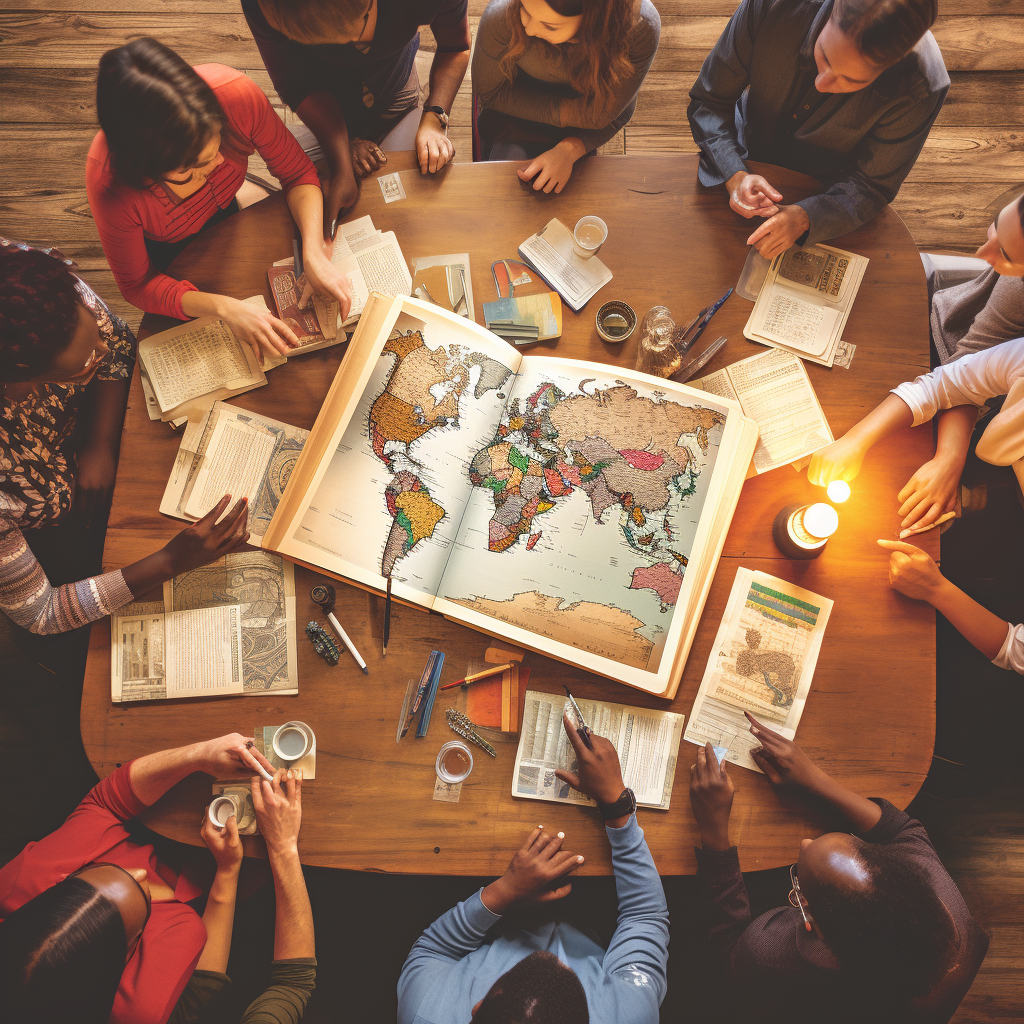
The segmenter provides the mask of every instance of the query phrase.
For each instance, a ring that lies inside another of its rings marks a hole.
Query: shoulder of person
[[[261,92],[252,80],[242,72],[223,64],[217,63],[196,64],[193,69],[214,92],[220,98],[221,92],[239,89],[249,92],[249,86]]]
[[[660,15],[652,0],[643,0],[639,5],[637,17],[630,35],[630,50],[633,51],[642,47],[646,49],[656,49],[660,38],[661,24]]]
[[[931,32],[927,32],[910,53],[882,73],[873,84],[873,89],[893,100],[927,100],[943,94],[949,89],[950,81],[940,50]]]
[[[14,529],[18,529],[20,520],[27,506],[25,502],[0,489],[0,535]]]
[[[511,39],[511,34],[507,26],[507,20],[509,16],[509,10],[513,5],[518,6],[519,0],[490,0],[482,14],[479,21],[478,34],[482,31],[494,38],[506,42]]]

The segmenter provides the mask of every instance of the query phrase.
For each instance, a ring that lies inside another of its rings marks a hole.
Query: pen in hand
[[[584,718],[573,696],[566,685],[562,685],[568,697],[579,725],[577,730],[587,748],[592,750],[591,731]]]

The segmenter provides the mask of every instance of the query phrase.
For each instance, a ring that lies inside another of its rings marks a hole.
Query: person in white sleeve
[[[886,399],[839,440],[813,454],[808,470],[810,483],[825,486],[837,478],[849,481],[857,476],[868,450],[877,442],[905,427],[929,421],[941,410],[952,410],[966,429],[939,432],[936,456],[918,470],[899,496],[903,521],[900,541],[878,541],[890,553],[889,580],[896,589],[910,597],[928,601],[997,666],[1024,674],[1024,625],[1009,624],[987,610],[943,577],[931,557],[903,539],[953,508],[961,474],[979,408],[992,398],[1006,395],[1002,408],[990,421],[976,446],[977,457],[996,466],[1012,466],[1020,487],[1024,488],[1024,337],[961,358],[895,388]]]

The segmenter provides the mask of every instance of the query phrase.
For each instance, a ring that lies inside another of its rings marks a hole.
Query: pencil
[[[386,599],[384,618],[382,656],[386,658],[388,642],[389,642],[392,592],[392,580],[389,575],[387,582]]]
[[[512,665],[511,662],[503,665],[493,667],[468,676],[464,678],[448,684],[439,688],[443,690],[466,684],[467,685],[479,680],[505,671],[511,669]]]

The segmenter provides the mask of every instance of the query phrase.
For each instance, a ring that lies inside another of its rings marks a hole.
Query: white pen
[[[370,673],[365,662],[347,634],[332,611],[328,611],[327,616],[334,629],[365,675]]]
[[[250,754],[257,770],[267,781],[273,781],[274,776],[269,773],[259,762],[254,755]],[[251,741],[246,744],[246,749],[251,751]]]

